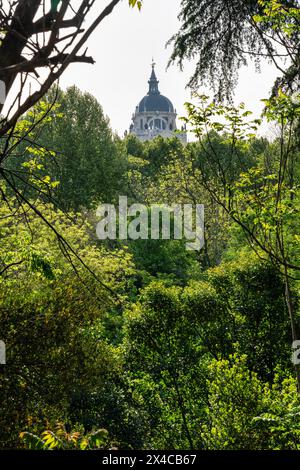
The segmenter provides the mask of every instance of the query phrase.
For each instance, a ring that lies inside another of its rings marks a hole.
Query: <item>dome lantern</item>
[[[148,80],[149,88],[148,95],[155,94],[160,94],[158,87],[158,85],[159,81],[157,79],[154,68],[155,68],[155,64],[156,63],[152,62],[152,72],[149,81]]]

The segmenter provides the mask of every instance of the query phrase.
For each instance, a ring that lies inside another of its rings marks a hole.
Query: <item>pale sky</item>
[[[167,64],[172,51],[171,47],[165,48],[166,43],[174,33],[178,31],[180,24],[177,18],[180,10],[180,0],[144,0],[142,10],[132,9],[128,7],[128,0],[123,0],[115,9],[111,15],[104,20],[88,42],[88,55],[92,55],[96,61],[95,65],[81,64],[72,64],[64,73],[60,81],[62,88],[75,85],[83,91],[87,91],[94,95],[103,107],[105,113],[110,119],[112,129],[122,136],[131,123],[131,118],[136,106],[148,91],[148,81],[151,69],[152,56],[156,63],[156,73],[159,80],[160,92],[171,100],[179,116],[183,116],[185,112],[184,103],[190,99],[190,91],[185,87],[193,71],[192,63],[186,63],[183,72],[175,65],[166,70]],[[247,108],[253,111],[257,118],[263,106],[260,100],[268,97],[273,83],[278,74],[275,68],[266,64],[262,68],[261,74],[257,74],[252,66],[241,71],[239,84],[236,91],[236,103],[245,102]],[[93,9],[95,16],[108,4],[110,0],[97,0],[96,5]],[[203,88],[201,92],[210,93]],[[73,0],[73,5],[78,1]],[[178,120],[178,126],[182,125]]]
[[[122,136],[131,123],[131,117],[137,104],[148,91],[148,81],[151,70],[150,64],[153,56],[156,63],[156,73],[159,80],[160,91],[172,101],[180,117],[184,114],[184,103],[190,99],[190,92],[185,88],[193,69],[192,63],[187,63],[182,73],[177,66],[172,66],[166,72],[166,68],[171,52],[171,47],[165,48],[166,43],[171,36],[178,31],[180,23],[177,18],[180,8],[180,0],[145,0],[141,11],[129,9],[127,0],[123,0],[89,40],[89,54],[93,56],[97,63],[93,65],[72,64],[60,81],[63,88],[74,84],[82,90],[86,90],[94,95],[102,105],[105,113],[110,118],[112,129]],[[236,102],[245,102],[247,107],[258,116],[263,106],[260,100],[267,97],[277,75],[276,68],[266,64],[262,68],[261,75],[255,72],[254,67],[244,68],[241,72],[239,85],[236,92]],[[107,4],[109,0],[97,0],[103,5]]]

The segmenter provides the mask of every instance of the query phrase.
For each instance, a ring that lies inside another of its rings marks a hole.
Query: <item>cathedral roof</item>
[[[169,112],[174,113],[174,108],[170,100],[164,96],[160,94],[158,87],[158,81],[155,72],[154,68],[154,64],[152,64],[152,72],[149,81],[148,80],[149,85],[149,89],[148,93],[140,102],[138,106],[138,112]]]

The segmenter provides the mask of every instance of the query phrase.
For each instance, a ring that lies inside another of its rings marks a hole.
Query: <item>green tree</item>
[[[248,369],[246,356],[239,357],[235,355],[226,360],[215,360],[209,365],[207,423],[202,426],[201,433],[205,448],[213,450],[238,450],[265,450],[269,449],[284,450],[294,450],[299,449],[299,399],[297,395],[295,381],[290,377],[282,378],[279,373],[271,386],[259,379],[257,375]]]
[[[258,158],[254,167],[241,173],[238,181],[232,182],[226,171],[225,163],[219,162],[213,169],[214,177],[209,176],[201,167],[198,177],[199,184],[206,189],[214,200],[231,219],[243,229],[246,240],[259,257],[272,261],[275,268],[280,269],[284,280],[284,291],[291,328],[291,335],[293,342],[298,339],[297,301],[290,277],[297,277],[300,269],[297,256],[299,231],[298,214],[299,198],[297,181],[299,177],[297,160],[299,156],[297,141],[294,137],[295,127],[299,121],[299,102],[280,91],[278,96],[266,101],[267,107],[265,112],[268,119],[277,121],[280,126],[280,137],[278,142],[272,146],[272,152]],[[235,153],[241,142],[246,142],[254,138],[258,123],[256,119],[248,122],[249,112],[245,112],[243,106],[236,108],[214,103],[207,104],[207,97],[200,97],[200,106],[188,104],[189,120],[201,144],[206,141],[208,132],[213,128],[221,131]],[[206,153],[214,160],[214,146],[209,146]],[[299,391],[300,389],[300,367],[295,366]]]
[[[81,92],[75,87],[71,87],[65,92],[59,90],[57,98],[59,105],[59,115],[54,116],[50,123],[43,128],[39,141],[43,147],[55,150],[56,158],[49,161],[46,166],[46,172],[59,183],[54,196],[65,210],[77,210],[81,207],[89,208],[101,201],[106,203],[114,201],[121,190],[123,183],[126,161],[114,140],[108,119],[104,115],[101,106],[91,94]],[[51,94],[46,98],[51,102]]]
[[[199,85],[206,84],[213,87],[216,94],[219,98],[230,98],[236,84],[240,67],[247,64],[249,59],[253,59],[257,66],[263,58],[269,58],[281,73],[274,90],[276,92],[278,84],[292,88],[296,82],[299,71],[299,62],[297,58],[299,54],[299,0],[293,0],[278,1],[272,0],[236,0],[232,1],[220,0],[212,2],[205,0],[182,0],[181,5],[180,19],[182,24],[178,33],[169,41],[175,45],[171,58],[172,62],[178,61],[182,68],[185,59],[197,58],[195,71],[189,83],[196,90]],[[291,64],[286,70],[281,58],[287,58]]]
[[[121,391],[121,359],[116,346],[108,343],[104,335],[106,315],[121,315],[122,307],[134,284],[135,271],[129,254],[123,250],[109,251],[93,242],[90,236],[92,228],[79,216],[70,219],[60,211],[54,211],[52,206],[43,206],[43,212],[53,225],[63,232],[67,241],[73,244],[76,256],[64,250],[55,233],[33,212],[17,212],[18,204],[10,199],[10,208],[2,204],[0,223],[1,241],[1,257],[9,267],[0,278],[1,305],[0,322],[1,336],[5,341],[7,349],[7,364],[0,370],[1,396],[3,407],[1,415],[1,448],[16,448],[19,444],[18,432],[31,431],[38,434],[45,429],[47,420],[53,425],[56,421],[82,425],[88,431],[105,427],[107,423],[113,428],[112,414],[120,416],[121,411],[114,406]],[[15,212],[13,222],[9,216],[13,207]],[[83,267],[82,261],[89,265],[90,271]]]

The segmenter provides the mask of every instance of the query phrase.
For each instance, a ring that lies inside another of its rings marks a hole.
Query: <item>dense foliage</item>
[[[272,169],[277,166],[280,144],[249,135],[248,127],[237,141],[233,154],[229,127],[216,132],[217,124],[203,140],[183,146],[177,138],[166,140],[161,138],[142,144],[132,136],[115,142],[111,134],[105,134],[118,159],[127,160],[127,165],[119,168],[124,174],[110,173],[111,186],[104,183],[101,172],[102,157],[96,153],[101,141],[90,139],[90,156],[99,162],[99,174],[82,156],[76,146],[65,146],[63,136],[67,128],[70,144],[82,130],[75,124],[79,106],[71,99],[74,93],[82,103],[82,114],[90,110],[91,99],[72,89],[59,95],[68,100],[68,112],[64,113],[64,102],[51,111],[47,131],[41,133],[41,141],[48,147],[51,136],[63,145],[57,157],[62,174],[73,171],[74,179],[81,174],[76,169],[80,157],[88,181],[101,190],[87,205],[86,193],[80,191],[68,191],[69,181],[56,175],[52,159],[47,160],[44,152],[27,148],[23,166],[31,168],[27,176],[41,172],[48,177],[53,200],[63,198],[66,208],[75,205],[86,209],[81,213],[64,213],[39,193],[38,209],[53,226],[47,226],[34,209],[23,211],[4,185],[2,191],[8,195],[1,208],[1,257],[4,268],[1,279],[1,331],[7,346],[8,364],[1,367],[1,384],[3,403],[1,422],[1,446],[5,448],[24,446],[31,448],[89,448],[115,445],[127,448],[202,448],[206,449],[269,448],[299,448],[298,399],[290,356],[290,328],[286,302],[284,278],[276,265],[262,253],[251,251],[241,226],[233,222],[230,213],[218,206],[210,191],[209,181],[218,197],[234,198],[234,187],[238,190],[237,204],[248,204],[249,177],[254,168],[263,168],[265,160]],[[131,202],[158,203],[189,203],[200,200],[206,204],[206,237],[202,252],[188,252],[181,240],[98,241],[95,236],[95,219],[91,207],[102,199],[111,200],[111,189],[125,180],[122,194],[126,194]],[[290,243],[293,247],[297,225],[291,210],[287,214]],[[224,195],[218,171],[225,166],[227,194]],[[99,120],[90,118],[91,135],[98,132]],[[297,285],[294,281],[290,288],[297,304]],[[254,215],[243,210],[244,223]],[[32,194],[23,182],[20,192]],[[207,148],[214,149],[213,157],[209,158]],[[270,198],[262,196],[268,208]],[[64,237],[59,239],[53,228]]]
[[[236,108],[199,95],[187,107],[187,122],[196,139],[185,146],[176,137],[140,143],[132,134],[121,139],[113,135],[101,107],[93,97],[74,88],[65,91],[53,89],[15,125],[8,147],[1,141],[1,149],[6,155],[5,168],[1,168],[0,195],[0,332],[6,346],[7,362],[0,365],[1,412],[0,421],[0,448],[5,449],[19,448],[40,449],[227,449],[283,449],[300,450],[300,365],[291,361],[291,342],[300,340],[299,281],[299,127],[300,105],[299,94],[279,88],[274,96],[265,101],[265,118],[277,126],[278,134],[272,141],[258,136],[259,121],[242,105]],[[96,236],[96,207],[100,202],[117,203],[119,195],[128,196],[128,203],[159,204],[205,204],[205,230],[204,245],[202,251],[187,251],[184,240],[99,240]],[[288,2],[271,1],[225,3],[232,16],[232,32],[224,36],[224,2],[183,2],[188,20],[196,4],[193,21],[210,7],[214,16],[205,18],[199,33],[204,42],[192,43],[200,49],[224,38],[228,50],[221,48],[227,58],[243,37],[250,47],[258,38],[248,31],[248,12],[265,31],[281,29],[291,42],[296,36],[297,12]],[[242,56],[233,54],[229,62],[214,58],[217,72],[221,61],[227,73],[240,64]],[[201,52],[203,68],[209,58]],[[141,8],[141,2],[132,0],[131,5]],[[267,11],[270,21],[264,26]],[[59,2],[52,2],[54,11]],[[183,40],[179,33],[177,45]]]

